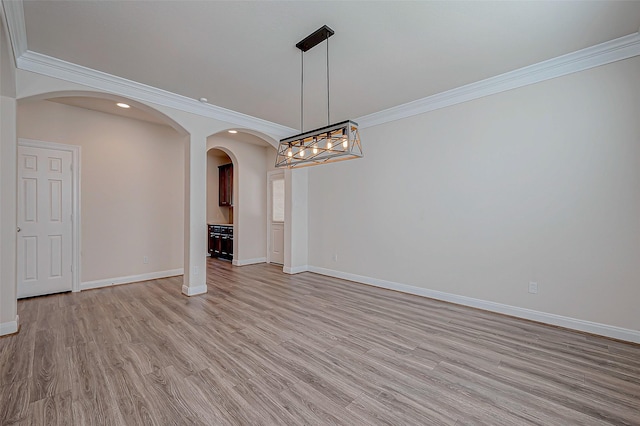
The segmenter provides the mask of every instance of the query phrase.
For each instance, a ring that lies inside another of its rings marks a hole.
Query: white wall
[[[5,27],[4,26],[4,20],[0,18],[0,95],[15,98],[16,94],[16,79],[15,64],[11,52],[11,48],[8,35]]]
[[[219,166],[231,163],[231,159],[221,151],[216,149],[207,151],[207,223],[230,223],[229,218],[229,207],[223,206],[219,206]]]
[[[297,273],[307,270],[309,263],[308,251],[309,245],[309,168],[286,170],[284,175],[285,179],[285,215],[284,234],[285,238],[284,253],[284,264],[283,271],[287,273]]]
[[[207,142],[207,149],[219,148],[228,153],[234,161],[234,196],[234,264],[241,264],[266,261],[266,176],[267,168],[266,157],[271,148],[240,141],[238,135],[228,136],[225,132],[208,137]]]
[[[18,137],[81,146],[81,201],[82,265],[81,282],[89,282],[183,268],[184,176],[184,150],[185,138],[169,127],[46,101],[24,102],[18,108]],[[148,256],[148,264],[143,263],[143,256]]]
[[[284,170],[275,167],[275,163],[277,152],[275,148],[271,147],[267,147],[266,150],[265,161],[266,159],[266,165],[267,171]]]
[[[634,58],[363,130],[361,136],[365,155],[364,159],[309,168],[309,265],[504,304],[632,330],[640,330],[640,190],[640,58]],[[538,282],[540,292],[535,296],[527,292],[529,280]]]

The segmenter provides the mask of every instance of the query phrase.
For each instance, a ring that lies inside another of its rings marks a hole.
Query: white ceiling
[[[418,99],[636,32],[640,25],[640,2],[584,1],[484,2],[398,2],[342,1],[338,2],[218,1],[38,1],[24,0],[28,49],[87,67],[196,99],[206,97],[209,103],[295,128],[300,128],[300,51],[294,47],[298,41],[325,24],[336,32],[330,39],[331,99],[331,121],[354,118]],[[305,129],[326,125],[326,49],[324,43],[305,53]]]
[[[131,102],[125,99],[121,99],[122,102],[130,102],[130,108],[122,108],[117,106],[117,100],[106,99],[82,96],[68,96],[64,97],[49,98],[48,101],[91,110],[120,116],[136,120],[139,120],[161,125],[167,125],[166,120],[162,114],[155,115],[137,107],[135,102]],[[235,134],[224,132],[219,135],[225,138],[264,147],[272,147],[269,143],[263,139],[252,134],[241,131]],[[221,155],[226,155],[220,150]]]
[[[101,112],[125,117],[138,120],[145,121],[157,124],[166,125],[166,120],[160,116],[155,116],[137,107],[133,103],[128,110],[117,106],[117,101],[113,100],[90,97],[69,96],[67,97],[60,97],[48,99],[49,101]],[[124,103],[128,102],[125,98],[120,101]]]

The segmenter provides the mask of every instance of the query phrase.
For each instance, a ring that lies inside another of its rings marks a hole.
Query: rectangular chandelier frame
[[[275,167],[297,168],[358,158],[363,156],[357,123],[349,120],[334,124],[286,138],[280,141],[276,159]]]

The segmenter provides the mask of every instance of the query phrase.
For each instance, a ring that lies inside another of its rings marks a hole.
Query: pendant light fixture
[[[332,29],[325,25],[295,45],[301,52],[301,133],[281,140],[278,148],[275,166],[283,168],[295,168],[359,158],[363,156],[358,130],[358,124],[350,120],[344,121],[330,125],[329,70],[329,50],[328,39],[335,33]],[[327,126],[310,131],[304,132],[303,128],[304,92],[304,53],[324,41],[326,41],[327,51]]]

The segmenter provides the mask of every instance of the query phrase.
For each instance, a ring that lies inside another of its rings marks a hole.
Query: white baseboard
[[[612,338],[635,343],[640,343],[640,330],[634,330],[557,315],[509,305],[423,288],[334,270],[309,265],[308,270],[314,273],[352,281],[378,287],[430,298],[498,313],[529,320]]]
[[[266,257],[262,257],[260,258],[248,259],[240,260],[234,259],[231,263],[235,266],[242,266],[249,265],[253,264],[266,263]]]
[[[192,296],[206,293],[207,292],[207,288],[206,284],[204,285],[195,287],[191,287],[184,285],[182,287],[182,293],[188,296]]]
[[[185,271],[181,268],[177,269],[169,270],[136,275],[112,278],[85,282],[81,283],[80,288],[82,290],[92,289],[136,282],[182,275]]]
[[[18,330],[19,321],[19,317],[17,314],[14,321],[5,322],[0,324],[0,336],[2,336],[12,334],[17,332]]]
[[[289,274],[295,274],[309,271],[310,269],[309,270],[310,267],[306,265],[301,265],[303,266],[289,267],[283,267],[283,272]]]

